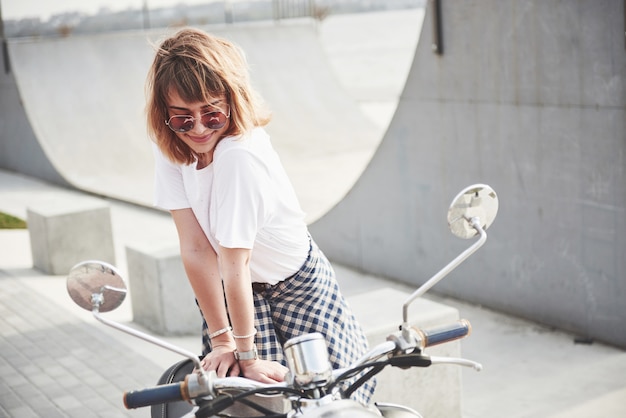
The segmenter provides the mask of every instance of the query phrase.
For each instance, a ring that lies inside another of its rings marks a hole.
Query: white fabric
[[[213,163],[198,171],[195,165],[179,165],[171,162],[155,147],[155,205],[167,210],[191,208],[212,245],[217,250],[219,244],[227,248],[241,248],[252,249],[250,267],[253,282],[276,284],[297,272],[306,259],[309,249],[309,239],[304,217],[296,196],[277,154],[271,146],[269,135],[261,128],[256,128],[247,136],[222,138],[215,149]]]

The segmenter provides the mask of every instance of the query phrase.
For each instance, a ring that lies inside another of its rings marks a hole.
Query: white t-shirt
[[[252,250],[250,265],[252,281],[276,284],[298,271],[307,258],[310,246],[308,232],[303,213],[291,184],[277,154],[272,147],[269,136],[263,128],[256,128],[247,135],[223,138],[217,145],[212,164],[197,171],[196,164],[182,165],[171,162],[154,145],[156,170],[155,181],[155,205],[167,210],[191,208],[204,232],[215,249],[220,245],[229,248],[244,248]]]

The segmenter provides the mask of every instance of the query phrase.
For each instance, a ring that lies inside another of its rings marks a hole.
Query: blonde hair
[[[264,106],[260,98],[250,84],[248,66],[244,55],[240,48],[229,41],[192,28],[185,28],[163,41],[156,51],[156,55],[149,71],[146,84],[148,133],[152,139],[169,159],[177,163],[192,164],[198,157],[164,122],[168,117],[168,97],[172,88],[186,102],[207,102],[220,96],[225,96],[230,108],[230,124],[224,136],[240,135],[257,126],[266,126],[272,116]]]

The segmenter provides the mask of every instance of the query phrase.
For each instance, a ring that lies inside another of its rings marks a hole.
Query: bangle
[[[244,339],[248,338],[253,337],[255,336],[257,332],[256,328],[253,328],[253,332],[249,334],[238,336],[240,335],[234,335],[233,333],[233,338],[238,339]]]
[[[226,333],[233,330],[231,326],[226,326],[228,327],[223,328],[208,335],[209,339],[211,339]]]

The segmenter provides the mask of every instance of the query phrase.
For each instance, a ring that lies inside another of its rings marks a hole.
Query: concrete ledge
[[[99,199],[77,195],[69,197],[59,197],[27,208],[27,219],[33,263],[35,267],[48,274],[57,275],[66,275],[74,265],[83,260],[96,259],[115,264],[115,257],[109,204]]]
[[[550,416],[549,418],[585,418],[594,416],[613,417],[622,417],[626,416],[626,388],[622,388],[608,393],[590,400],[574,405],[568,410]]]
[[[432,418],[461,418],[461,370],[459,366],[440,365],[426,368],[415,368],[408,370],[388,368],[378,375],[378,384],[374,397],[374,401],[400,404],[413,408],[425,417]],[[363,327],[371,347],[385,341],[390,333],[397,331],[402,322],[402,305],[410,294],[389,288],[384,288],[353,296],[348,299],[354,313]],[[419,298],[409,308],[409,323],[421,327],[430,327],[452,322],[460,318],[457,309],[438,303]],[[460,342],[457,341],[426,349],[428,355],[460,357]]]
[[[196,334],[200,339],[202,323],[201,315],[197,307],[192,289],[187,279],[177,245],[153,243],[143,245],[142,248],[126,246],[126,250],[129,280],[130,294],[132,302],[133,320],[155,333],[166,336],[185,335]]]

